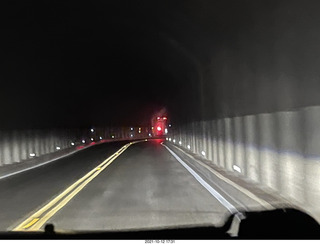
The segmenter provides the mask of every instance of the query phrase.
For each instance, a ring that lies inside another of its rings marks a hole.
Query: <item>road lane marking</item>
[[[67,196],[53,208],[42,217],[39,222],[32,226],[29,230],[30,231],[36,231],[40,229],[50,218],[62,208],[75,196],[90,182],[98,175],[108,166],[117,158],[115,157],[99,171],[98,171],[86,180],[79,186]]]
[[[45,222],[64,206],[81,190],[92,180],[99,174],[108,166],[127,149],[131,145],[142,141],[136,141],[126,145],[122,147],[116,152],[80,179],[74,183],[59,195],[39,210],[33,214],[12,230],[15,231],[36,231],[40,229]],[[32,222],[36,219],[39,219],[35,222]],[[101,168],[101,169],[97,171],[97,168]]]
[[[217,199],[222,205],[228,209],[231,214],[240,214],[240,211],[233,205],[227,200],[219,193],[206,182],[191,168],[184,162],[181,160],[179,156],[175,154],[172,150],[167,147],[166,145],[162,144],[177,160],[177,161],[185,167],[195,178],[199,183],[209,191],[211,195]]]
[[[58,202],[70,192],[78,185],[97,171],[96,170],[95,168],[88,173],[70,186],[64,191],[46,205],[31,216],[24,221],[13,230],[16,231],[23,230],[23,226],[27,225],[30,222],[35,218],[37,218]],[[111,156],[98,166],[99,167],[106,162],[107,162],[115,156],[113,155],[111,155]]]
[[[26,229],[30,227],[38,221],[39,221],[39,218],[36,218],[34,219],[29,223],[27,225],[23,226],[23,229]]]
[[[13,230],[16,231],[21,231],[21,227],[24,229],[22,226],[28,225],[29,222],[30,224],[33,220],[35,216],[36,217],[43,215],[46,211],[52,207],[64,197],[69,193],[76,187],[84,181],[95,173],[97,172],[95,168],[88,173],[73,184],[69,187],[63,192],[46,205],[34,214],[28,218],[22,223]],[[108,163],[108,161],[113,159],[113,158],[117,155],[113,154],[104,161],[98,166],[98,168],[103,166],[104,164]],[[121,147],[120,151],[122,149]],[[118,149],[117,153],[119,151]]]
[[[241,192],[246,195],[250,198],[257,202],[267,209],[271,210],[275,208],[271,205],[271,204],[255,195],[255,194],[246,189],[232,181],[221,174],[207,165],[198,160],[191,155],[189,156],[191,157],[195,160],[201,165],[217,176],[219,178],[235,188]],[[175,146],[177,149],[186,154],[183,150]]]
[[[89,148],[93,146],[93,145],[87,145],[86,147],[79,149],[76,150],[66,154],[53,159],[47,161],[39,164],[37,164],[28,168],[23,169],[21,170],[6,174],[7,175],[0,176],[0,180],[7,178],[11,176],[17,175],[17,174],[25,172],[29,170],[31,170],[45,165],[55,161],[69,156],[78,152]],[[102,143],[98,143],[94,145],[97,145],[101,144]],[[130,146],[132,144],[131,142]]]
[[[89,145],[83,148],[79,149],[66,154],[53,159],[47,161],[24,169],[10,173],[6,174],[7,175],[0,176],[0,180],[7,178],[11,176],[17,175],[17,174],[25,172],[29,170],[31,170],[45,165],[51,163],[55,161],[69,156],[78,152],[89,148],[93,146],[91,145]],[[97,143],[96,145],[98,145]]]

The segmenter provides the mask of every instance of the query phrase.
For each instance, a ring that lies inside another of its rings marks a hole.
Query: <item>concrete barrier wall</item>
[[[35,158],[69,148],[75,148],[79,145],[85,145],[107,139],[108,140],[112,139],[113,140],[134,139],[145,138],[149,136],[149,132],[148,128],[142,126],[140,131],[138,127],[133,127],[132,132],[130,127],[98,127],[100,128],[95,128],[91,131],[92,128],[84,129],[70,129],[30,130],[22,130],[0,131],[0,171],[2,166],[18,163],[22,163]]]
[[[314,106],[292,111],[288,111],[250,115],[239,117],[218,119],[213,121],[197,122],[185,125],[169,135],[171,142],[179,142],[180,146],[197,154],[214,164],[227,170],[232,171],[253,182],[272,190],[310,212],[317,212],[318,217],[320,212],[320,106]]]
[[[26,160],[67,148],[72,147],[71,142],[76,143],[76,136],[72,135],[77,133],[66,130],[56,130],[52,131],[42,130],[14,130],[12,131],[0,131],[0,166],[16,163],[22,162]]]

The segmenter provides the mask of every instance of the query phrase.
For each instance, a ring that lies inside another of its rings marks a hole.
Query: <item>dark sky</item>
[[[198,75],[193,62],[175,36],[182,30],[192,38],[193,33],[188,31],[188,24],[184,23],[184,17],[179,14],[183,2],[161,1],[157,2],[143,1],[81,1],[9,1],[1,3],[1,59],[0,73],[1,85],[0,96],[1,128],[25,128],[56,127],[74,127],[94,125],[134,125],[147,124],[152,114],[164,107],[168,109],[170,116],[177,121],[197,113],[192,104],[197,103]]]

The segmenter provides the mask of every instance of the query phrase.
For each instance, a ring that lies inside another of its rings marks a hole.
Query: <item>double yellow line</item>
[[[37,231],[56,213],[62,208],[78,193],[91,181],[96,177],[107,167],[131,145],[141,141],[137,141],[135,142],[131,142],[125,145],[112,155],[80,179],[74,183],[59,195],[39,210],[33,214],[12,230],[15,231]]]

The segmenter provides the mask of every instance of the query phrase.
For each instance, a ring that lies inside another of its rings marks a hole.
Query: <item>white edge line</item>
[[[241,208],[246,211],[248,211],[247,207],[237,200],[227,192],[221,187],[214,182],[211,182],[213,185],[225,194],[233,201],[239,203],[237,204],[242,206]],[[181,149],[177,147],[177,149],[178,149],[182,151]],[[163,144],[162,142],[161,144]]]
[[[0,176],[0,180],[1,180],[20,173],[33,169],[47,164],[60,159],[71,155],[78,152],[82,150],[84,150],[90,147],[104,143],[106,142],[101,142],[103,143],[95,143],[95,145],[89,145],[83,148],[79,149],[77,149],[74,151],[64,155],[50,160],[36,165],[32,166],[28,168],[22,169],[22,170],[10,173],[3,176]],[[117,142],[116,140],[115,142]]]
[[[94,145],[89,145],[83,148],[77,149],[76,150],[64,155],[58,157],[42,163],[32,166],[28,168],[23,169],[19,171],[13,172],[3,176],[0,176],[0,180],[17,174],[33,169],[47,164],[60,159],[71,155],[78,152],[89,148],[90,147],[101,144],[103,143],[97,143]]]
[[[222,205],[228,209],[230,213],[234,214],[236,213],[240,213],[236,208],[235,206],[234,206],[228,201],[220,194],[214,189],[206,182],[192,169],[184,162],[170,149],[166,146],[167,145],[162,144],[179,162],[180,163],[195,177],[197,181],[211,193],[211,195],[215,197]]]
[[[0,180],[17,174],[33,169],[47,164],[57,160],[68,156],[80,151],[89,148],[87,147],[83,148],[77,150],[64,155],[50,160],[36,165],[32,166],[28,168],[23,169],[19,171],[13,172],[6,175],[0,177]]]
[[[214,174],[219,178],[232,186],[246,195],[253,200],[259,203],[264,207],[267,209],[274,209],[274,208],[271,204],[260,198],[253,193],[239,185],[225,177],[219,173],[215,170],[211,168],[205,164],[195,158],[191,155],[190,155],[194,160]],[[175,146],[175,147],[181,151],[186,154],[183,150]],[[187,155],[189,156],[188,153]]]

